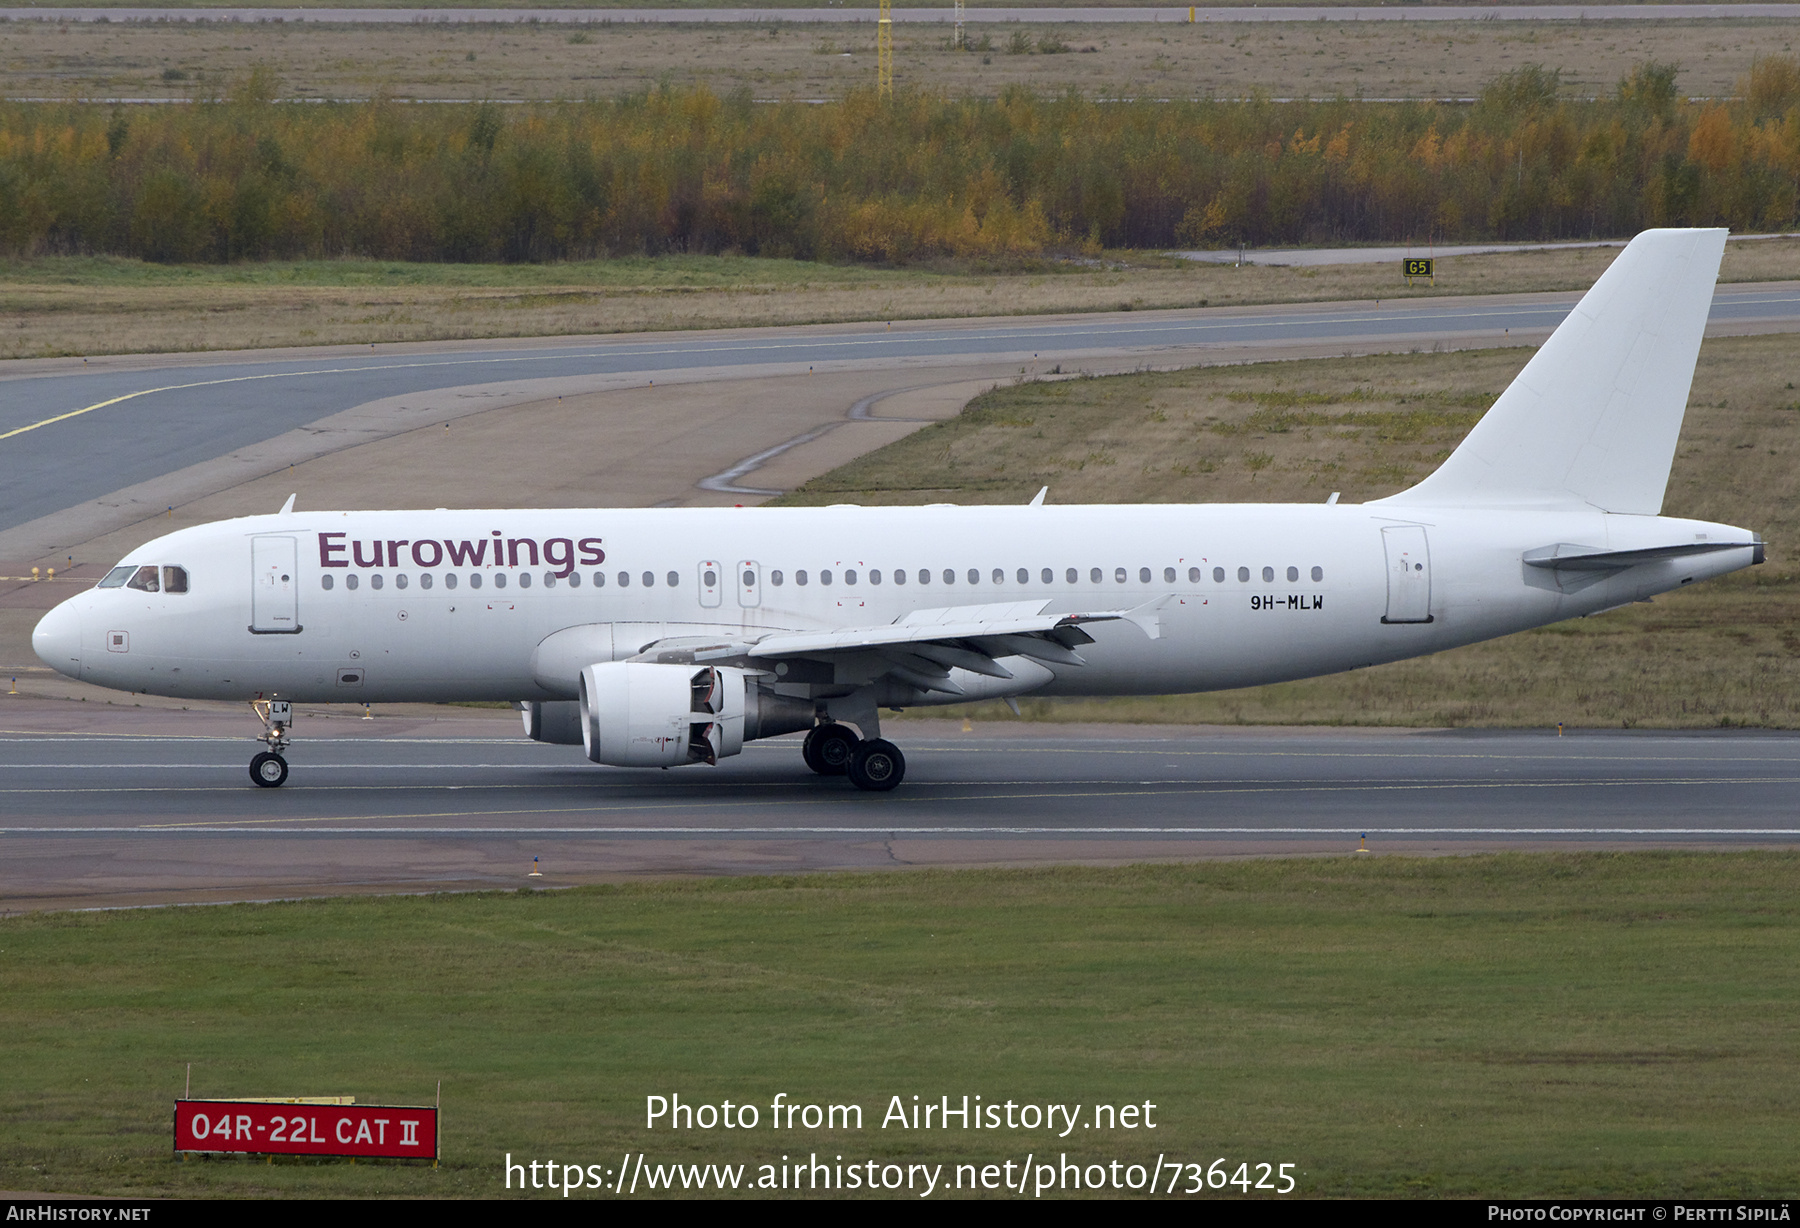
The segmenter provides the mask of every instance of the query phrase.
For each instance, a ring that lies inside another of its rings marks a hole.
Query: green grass
[[[370,899],[14,917],[1,921],[0,1183],[11,1189],[149,1194],[499,1194],[501,1155],[607,1165],[628,1149],[655,1159],[748,1162],[813,1152],[856,1159],[998,1162],[1060,1151],[1098,1160],[1173,1156],[1296,1163],[1303,1193],[1319,1195],[1783,1196],[1794,1189],[1800,855],[1646,853],[1294,860],[1029,871],[978,871],[679,882],[556,892]],[[355,1094],[362,1102],[427,1103],[443,1079],[444,1167],[172,1161],[168,1115],[191,1060],[195,1095]],[[904,1133],[878,1126],[887,1098],[968,1094],[1015,1102],[1156,1103],[1156,1131]],[[862,1132],[645,1132],[644,1096],[677,1092],[692,1102],[857,1101],[867,1115]]]

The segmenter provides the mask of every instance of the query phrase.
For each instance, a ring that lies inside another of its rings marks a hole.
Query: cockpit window
[[[114,588],[124,586],[135,571],[135,567],[127,565],[113,568],[95,587],[102,588]]]
[[[158,568],[154,566],[144,566],[138,568],[129,581],[127,587],[137,590],[153,593],[160,592]]]
[[[163,566],[162,571],[163,591],[167,593],[186,593],[188,589],[188,575],[184,568],[176,566]]]

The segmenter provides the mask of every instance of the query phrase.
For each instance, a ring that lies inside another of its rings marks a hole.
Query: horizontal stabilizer
[[[1670,558],[1685,557],[1734,549],[1754,548],[1753,565],[1764,562],[1764,542],[1757,538],[1749,541],[1700,541],[1666,546],[1625,550],[1611,550],[1565,543],[1529,550],[1522,557],[1527,566],[1562,571],[1617,571]]]
[[[1375,504],[1451,508],[1555,508],[1589,506],[1610,512],[1654,515],[1660,513],[1727,233],[1723,228],[1643,231],[1623,251],[1440,468],[1417,485]]]

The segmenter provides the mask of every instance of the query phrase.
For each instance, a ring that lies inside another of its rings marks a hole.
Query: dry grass
[[[1105,701],[1023,701],[1033,719],[1402,725],[1698,727],[1736,725],[1800,728],[1800,377],[1800,353],[1790,335],[1712,340],[1704,347],[1664,510],[1753,528],[1771,540],[1766,566],[1612,613],[1415,660],[1309,681],[1206,695]],[[1257,365],[1026,384],[980,397],[961,418],[926,429],[805,486],[786,503],[1019,502],[1046,483],[1055,502],[1319,501],[1336,489],[1351,503],[1401,490],[1433,468],[1530,356],[1524,349]],[[974,709],[986,718],[1011,719],[998,704]]]
[[[569,99],[704,84],[721,93],[743,88],[765,98],[832,98],[874,81],[874,30],[871,23],[731,26],[600,23],[581,28],[557,25],[74,24],[14,22],[0,26],[0,90],[10,97],[175,98],[215,93],[258,63],[278,68],[284,96],[304,98],[391,96],[427,99]],[[1797,21],[1737,20],[1573,23],[1347,23],[1327,25],[1004,24],[968,27],[970,40],[990,42],[987,51],[953,52],[945,25],[898,27],[895,77],[901,87],[987,97],[1020,85],[1052,93],[1071,87],[1098,96],[1236,97],[1261,92],[1278,97],[1467,97],[1495,75],[1531,62],[1562,70],[1567,91],[1580,97],[1608,92],[1633,65],[1646,59],[1679,63],[1683,92],[1701,97],[1728,93],[1758,55],[1792,52],[1800,37]],[[1007,53],[1017,32],[1025,34],[1031,53]],[[1068,54],[1040,54],[1047,40],[1068,45]]]
[[[1301,268],[1203,265],[1133,255],[1097,267],[1049,263],[1017,272],[895,270],[728,257],[614,261],[542,266],[438,266],[356,261],[232,266],[221,268],[155,266],[127,260],[36,260],[0,264],[0,358],[578,334],[853,321],[959,317],[1586,289],[1617,254],[1614,248],[1442,258],[1437,287],[1406,287],[1393,264]],[[1723,280],[1800,279],[1800,239],[1730,245]]]

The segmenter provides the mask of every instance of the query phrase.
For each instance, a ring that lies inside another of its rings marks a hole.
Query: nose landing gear
[[[835,723],[827,723],[815,727],[807,736],[803,745],[803,757],[808,767],[820,775],[847,776],[854,786],[863,791],[889,791],[900,785],[905,773],[905,759],[898,747],[884,739],[861,740],[848,727]]]
[[[292,722],[291,703],[287,701],[256,699],[250,705],[265,729],[260,739],[270,748],[253,756],[249,766],[251,780],[259,787],[272,788],[281,786],[288,777],[289,767],[282,753],[290,744],[289,732]]]

